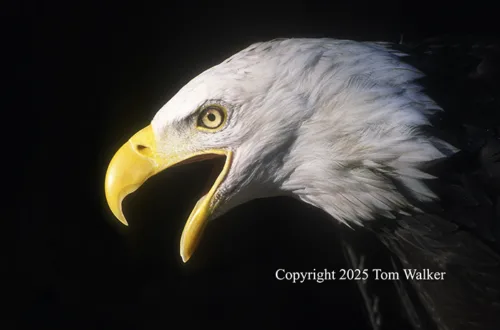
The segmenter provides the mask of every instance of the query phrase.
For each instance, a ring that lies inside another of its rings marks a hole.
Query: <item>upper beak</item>
[[[231,162],[232,154],[230,150],[214,149],[194,153],[180,150],[172,145],[171,152],[157,152],[155,139],[151,124],[137,133],[118,150],[110,162],[105,179],[105,193],[107,202],[112,212],[124,225],[128,225],[122,210],[122,202],[125,197],[138,189],[147,179],[164,170],[174,165],[199,155],[226,155],[226,161],[223,169],[208,193],[198,201],[187,221],[182,234],[180,246],[180,253],[184,263],[189,260],[200,240],[209,216],[213,213],[216,203],[212,203],[212,199],[218,187],[226,176]]]
[[[156,148],[151,126],[147,126],[136,134],[116,152],[110,163],[106,174],[105,183],[105,193],[108,204],[115,217],[125,225],[128,225],[122,210],[122,202],[125,197],[139,188],[147,179],[160,171],[160,167],[157,160],[154,156]]]

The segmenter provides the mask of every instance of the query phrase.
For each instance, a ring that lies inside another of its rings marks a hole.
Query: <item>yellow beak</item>
[[[194,252],[200,240],[208,219],[217,205],[217,201],[213,199],[216,191],[228,173],[232,157],[232,151],[221,149],[213,149],[197,152],[182,151],[181,146],[171,146],[170,151],[157,152],[154,134],[151,126],[149,125],[137,133],[119,149],[113,157],[108,167],[105,179],[105,193],[107,202],[112,212],[118,220],[124,224],[128,225],[122,210],[122,202],[126,196],[137,190],[147,179],[172,166],[188,160],[206,159],[207,157],[226,156],[226,161],[222,171],[208,193],[199,200],[192,211],[186,223],[181,237],[180,252],[183,262],[187,262]]]

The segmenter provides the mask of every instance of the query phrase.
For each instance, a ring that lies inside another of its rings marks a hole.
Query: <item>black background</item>
[[[121,227],[112,217],[104,201],[103,182],[107,164],[116,149],[135,132],[148,124],[157,110],[191,78],[251,43],[279,37],[326,37],[398,41],[402,35],[411,40],[443,33],[476,33],[492,35],[497,24],[496,9],[477,2],[462,5],[413,2],[407,4],[318,1],[279,4],[248,2],[166,2],[162,5],[74,2],[46,3],[15,2],[4,6],[3,14],[9,23],[3,43],[6,67],[15,67],[15,84],[20,83],[23,88],[10,90],[17,101],[8,107],[5,128],[16,132],[3,147],[21,175],[11,175],[16,185],[14,244],[13,293],[13,328],[120,329],[193,328],[197,327],[248,328],[363,329],[367,326],[354,283],[337,281],[299,284],[277,281],[273,273],[279,268],[300,271],[346,267],[330,220],[321,213],[307,206],[281,198],[251,202],[211,223],[198,250],[188,264],[181,264],[178,247],[182,228],[205,177],[201,164],[159,175],[125,201],[125,211],[131,227]]]

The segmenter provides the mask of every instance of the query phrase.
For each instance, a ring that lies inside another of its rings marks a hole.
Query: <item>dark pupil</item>
[[[209,121],[215,121],[216,117],[213,113],[209,113],[207,117]]]

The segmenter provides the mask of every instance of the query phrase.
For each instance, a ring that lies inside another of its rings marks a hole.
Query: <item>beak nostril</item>
[[[152,155],[152,151],[150,147],[141,144],[137,144],[135,147],[136,150],[138,154],[143,155],[141,156],[149,157]]]

